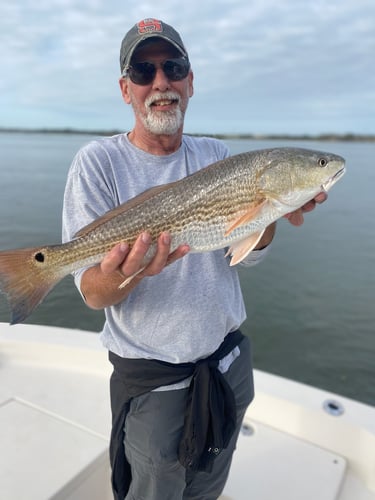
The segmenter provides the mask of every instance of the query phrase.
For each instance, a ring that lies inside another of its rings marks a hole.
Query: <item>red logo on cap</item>
[[[163,30],[161,21],[154,19],[149,18],[143,20],[138,23],[138,32],[139,34],[143,34],[151,32],[162,32]]]

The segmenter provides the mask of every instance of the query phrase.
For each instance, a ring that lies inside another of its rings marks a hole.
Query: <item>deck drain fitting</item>
[[[342,404],[334,400],[330,399],[323,401],[323,409],[329,414],[333,416],[340,416],[345,412],[344,408]]]
[[[247,423],[243,423],[242,427],[241,428],[241,433],[246,436],[251,436],[255,434],[255,429],[251,424]]]

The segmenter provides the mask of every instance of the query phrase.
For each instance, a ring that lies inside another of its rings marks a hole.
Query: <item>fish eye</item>
[[[318,162],[321,167],[323,167],[327,166],[328,161],[324,158],[320,158]]]

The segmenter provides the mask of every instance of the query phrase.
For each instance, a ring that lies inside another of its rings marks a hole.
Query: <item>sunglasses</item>
[[[153,63],[145,61],[146,62],[137,62],[126,67],[123,73],[123,76],[128,76],[133,83],[140,85],[149,85],[154,79],[156,74],[157,66]],[[184,79],[188,75],[190,68],[190,63],[188,59],[184,58],[175,58],[173,59],[169,59],[163,62],[160,66],[168,80],[173,81],[179,81]]]

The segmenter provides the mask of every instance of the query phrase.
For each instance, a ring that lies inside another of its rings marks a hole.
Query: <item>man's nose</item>
[[[156,70],[156,73],[153,82],[153,87],[155,90],[164,91],[168,90],[170,87],[170,82],[166,75],[165,74],[162,68],[158,67]]]

